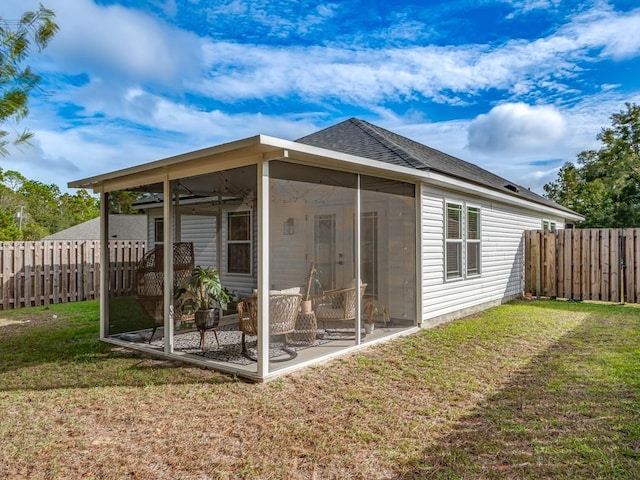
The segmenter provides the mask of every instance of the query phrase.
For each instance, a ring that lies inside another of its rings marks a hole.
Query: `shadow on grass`
[[[43,390],[63,388],[84,388],[114,386],[136,386],[160,384],[184,384],[197,382],[224,383],[238,381],[234,377],[184,365],[180,363],[153,359],[134,351],[112,346],[99,340],[98,304],[79,313],[73,309],[83,308],[79,303],[74,306],[57,306],[49,308],[27,309],[14,316],[30,323],[0,327],[0,391],[23,390]],[[52,315],[57,313],[58,318],[52,320]]]
[[[583,323],[537,357],[498,393],[480,404],[472,414],[458,421],[450,433],[433,441],[418,458],[412,458],[398,466],[397,478],[409,479],[504,478],[579,478],[640,479],[640,337],[640,310],[631,311],[618,308],[601,310],[599,315],[589,314]],[[565,309],[580,308],[588,313],[591,308],[558,302],[557,307]],[[537,304],[541,308],[550,308],[550,302]]]

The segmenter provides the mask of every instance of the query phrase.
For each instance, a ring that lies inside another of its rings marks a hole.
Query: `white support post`
[[[175,242],[182,242],[181,235],[181,226],[182,222],[181,215],[179,207],[180,201],[180,195],[176,192],[173,197],[174,205],[174,212],[175,218],[174,216]]]
[[[100,276],[100,340],[104,339],[108,336],[109,308],[110,262],[109,247],[109,237],[108,233],[109,225],[109,211],[108,202],[109,194],[101,191],[100,196],[100,265],[101,263]]]
[[[163,238],[164,260],[163,270],[164,276],[164,351],[166,354],[173,353],[174,341],[174,332],[173,289],[173,248],[174,230],[173,226],[174,222],[173,213],[174,211],[172,199],[172,183],[167,175],[163,183],[163,196],[164,234]]]
[[[355,326],[356,330],[355,341],[356,345],[360,345],[361,341],[361,325],[362,297],[360,293],[361,291],[361,190],[361,177],[358,173],[357,178],[356,198],[355,231],[355,251],[356,297],[356,322]]]
[[[257,372],[260,377],[265,377],[269,370],[269,278],[270,274],[269,267],[269,163],[265,161],[258,163],[257,194],[258,226],[257,230],[258,240],[257,264],[258,274],[258,317],[257,342],[258,352]]]

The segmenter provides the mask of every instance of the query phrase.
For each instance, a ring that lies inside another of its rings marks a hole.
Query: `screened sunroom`
[[[109,245],[109,203],[123,195],[134,195],[136,212],[147,217],[148,236],[143,257],[136,259],[118,258],[119,254],[103,247],[101,266],[101,340],[111,343],[220,370],[256,380],[265,380],[304,366],[415,330],[418,325],[418,181],[409,169],[272,137],[259,136],[70,183],[71,187],[90,188],[101,194],[102,216],[101,244]],[[217,295],[204,318],[197,273],[213,273]],[[113,282],[115,276],[126,276],[126,281]],[[113,288],[114,284],[127,284],[130,288]]]

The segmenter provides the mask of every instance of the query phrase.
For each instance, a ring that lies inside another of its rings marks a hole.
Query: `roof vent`
[[[511,184],[507,184],[506,186],[505,184],[505,188],[511,191],[516,193],[519,192],[519,188],[516,186]]]

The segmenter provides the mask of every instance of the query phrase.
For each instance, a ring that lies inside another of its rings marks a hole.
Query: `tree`
[[[109,209],[109,213],[116,214],[136,214],[140,212],[132,207],[134,203],[144,197],[144,194],[135,192],[125,191],[115,191],[109,193],[108,199]]]
[[[62,214],[62,221],[59,227],[60,230],[65,229],[77,224],[82,223],[91,219],[98,217],[100,213],[99,208],[99,199],[90,195],[85,189],[80,189],[73,195],[65,193],[60,198],[60,207]]]
[[[0,167],[0,241],[31,240],[38,240],[48,235],[99,216],[99,200],[91,195],[85,190],[79,190],[73,195],[67,193],[61,194],[59,187],[54,184],[47,185],[41,182],[28,179],[18,172],[14,171],[4,171]]]
[[[640,227],[640,105],[625,103],[626,109],[611,115],[612,127],[603,128],[596,138],[603,144],[599,150],[582,151],[577,158],[577,166],[569,162],[561,168],[556,180],[543,186],[547,197],[587,217],[580,227]]]
[[[34,134],[26,129],[21,133],[14,131],[14,140],[8,140],[10,133],[3,127],[9,123],[17,123],[28,115],[28,99],[30,94],[40,81],[41,77],[33,72],[25,63],[34,44],[39,52],[46,47],[59,28],[54,21],[55,16],[54,12],[40,5],[36,12],[25,12],[19,21],[12,21],[0,18],[0,155],[5,156],[9,153],[5,147],[10,143],[18,145],[27,143]]]

